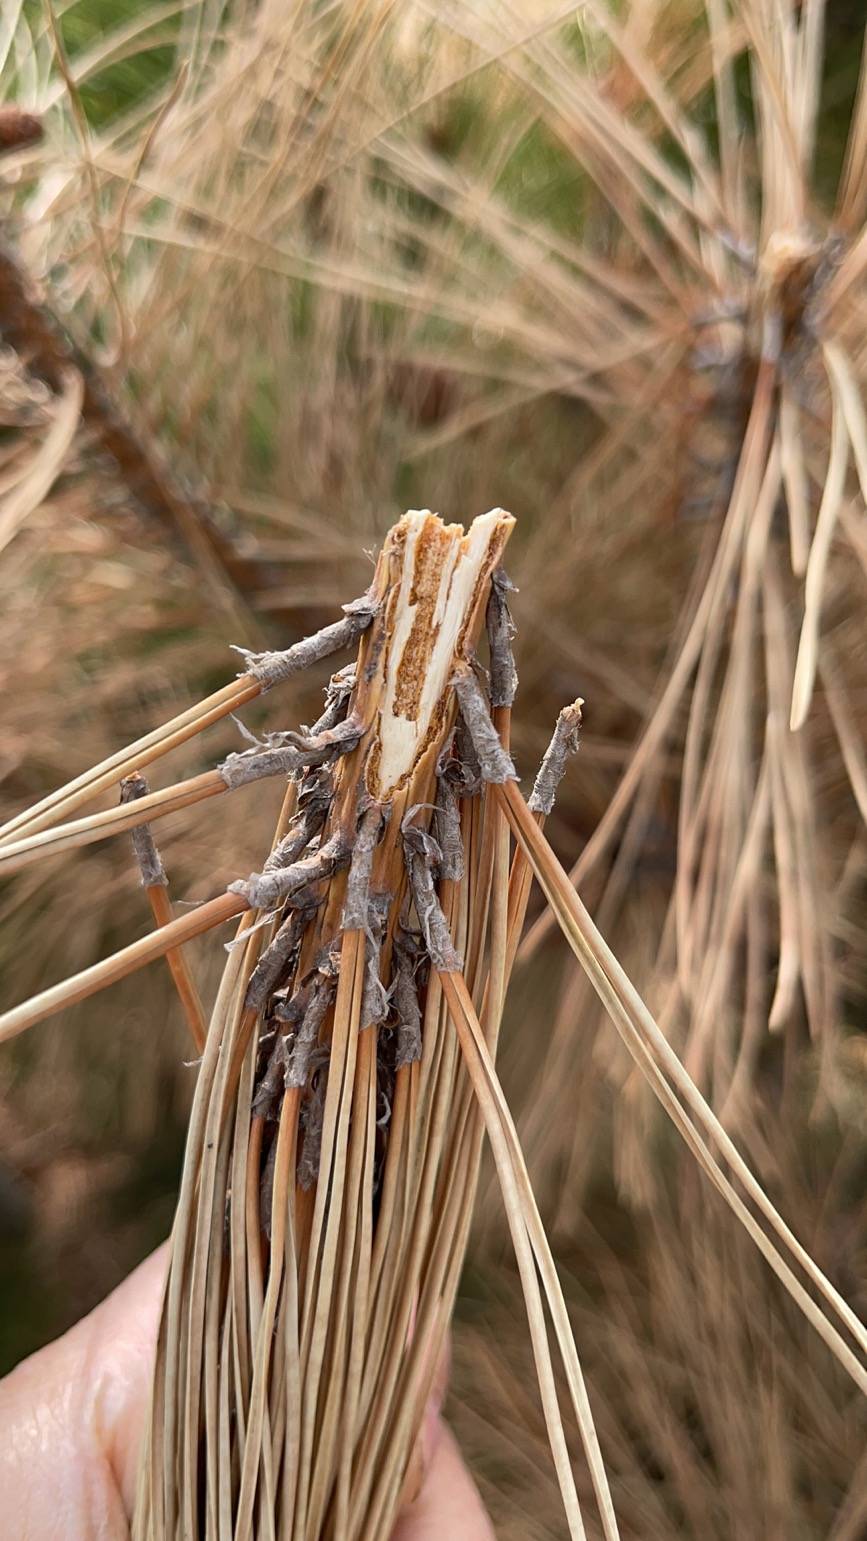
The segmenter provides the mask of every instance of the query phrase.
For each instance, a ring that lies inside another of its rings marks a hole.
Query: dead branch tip
[[[377,604],[369,595],[365,595],[343,606],[344,618],[299,641],[286,650],[255,653],[243,648],[235,648],[245,659],[244,674],[252,675],[259,683],[263,692],[339,650],[350,647],[371,624],[377,609]]]
[[[555,729],[539,769],[528,803],[531,812],[548,816],[553,808],[558,786],[565,772],[568,757],[578,751],[583,701],[580,697],[560,712]]]
[[[141,876],[141,885],[146,889],[158,886],[167,887],[168,880],[149,825],[145,823],[131,829],[132,843]],[[137,771],[122,780],[120,784],[120,803],[125,804],[135,801],[149,793],[149,786],[146,778]]]

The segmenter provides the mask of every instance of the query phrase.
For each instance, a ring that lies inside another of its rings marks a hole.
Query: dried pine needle
[[[867,1329],[827,1279],[778,1214],[733,1143],[692,1081],[590,918],[556,858],[519,797],[506,785],[502,793],[509,820],[553,909],[561,930],[605,1003],[614,1024],[688,1143],[794,1298],[863,1391],[867,1392],[867,1372],[790,1271],[734,1192],[718,1162],[695,1136],[695,1129],[677,1101],[663,1071],[720,1150],[769,1224],[849,1331],[863,1354],[867,1355]]]
[[[241,914],[250,907],[239,895],[226,893],[204,903],[189,913],[161,926],[144,937],[66,980],[49,987],[20,1005],[0,1014],[0,1042],[11,1038],[68,1006],[78,1003],[150,963],[181,947],[188,941]]]
[[[221,769],[149,796],[153,799],[133,816],[116,809],[75,823],[63,834],[47,836],[42,842],[32,839],[85,802],[179,746],[209,726],[315,662],[348,645],[370,624],[372,613],[366,597],[345,605],[346,618],[283,651],[255,654],[243,649],[247,670],[235,680],[79,776],[0,827],[0,846],[5,846],[14,871],[17,852],[26,862],[29,851],[57,850],[133,827],[140,820],[173,810],[255,778],[239,767],[250,764],[247,755],[231,756]]]

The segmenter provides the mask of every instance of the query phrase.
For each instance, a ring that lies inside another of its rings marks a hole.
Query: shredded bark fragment
[[[294,865],[316,838],[324,820],[324,815],[312,824],[304,817],[292,821],[286,833],[274,848],[265,862],[263,873],[270,873]]]
[[[492,707],[512,707],[519,683],[511,644],[516,630],[510,611],[507,595],[516,588],[502,568],[498,568],[492,573],[490,592],[486,612],[486,620],[490,657],[490,694]]]
[[[263,692],[335,652],[350,646],[370,626],[378,606],[367,594],[343,607],[344,617],[285,650],[256,653],[243,648],[237,648],[245,660],[244,673],[253,675],[259,682]]]
[[[304,852],[321,830],[333,802],[333,775],[329,765],[306,770],[301,780],[297,797],[297,812],[284,835],[267,858],[263,870],[266,873],[292,865]]]
[[[322,901],[313,894],[303,890],[292,898],[292,911],[261,955],[250,977],[245,998],[245,1009],[261,1012],[283,974],[288,972],[294,964],[295,957],[312,914]]]
[[[393,895],[386,893],[379,893],[369,898],[365,934],[366,959],[360,1021],[360,1029],[385,1021],[389,1008],[389,994],[382,980],[380,972],[380,952],[389,910]]]
[[[453,972],[462,970],[462,961],[454,947],[446,920],[436,893],[434,879],[434,868],[438,868],[441,858],[440,848],[433,836],[408,822],[416,810],[410,809],[402,824],[402,831],[408,875],[419,922],[431,963],[437,971]]]
[[[396,1069],[420,1059],[422,1051],[422,1023],[418,974],[426,962],[421,946],[421,937],[419,933],[407,931],[401,928],[394,940],[394,978],[392,988],[392,1002],[395,1019],[396,1042],[395,1065]]]
[[[550,815],[554,805],[557,789],[564,774],[568,757],[578,751],[583,701],[579,698],[560,712],[551,740],[543,758],[527,805],[532,813]]]
[[[347,861],[349,852],[342,832],[336,831],[319,850],[289,866],[271,872],[251,873],[246,880],[238,880],[229,885],[229,892],[244,897],[252,909],[272,909],[308,885],[329,878]]]
[[[270,1242],[271,1234],[271,1223],[273,1200],[273,1191],[278,1141],[277,1132],[272,1139],[260,1181],[260,1228]]]
[[[317,1072],[302,1111],[301,1122],[304,1138],[297,1166],[297,1180],[302,1189],[309,1190],[317,1181],[319,1174],[324,1117],[325,1095],[327,1083],[327,1076],[324,1067]]]
[[[471,737],[464,719],[459,712],[456,723],[454,734],[455,761],[460,771],[460,795],[470,797],[478,794],[482,786],[481,768]]]
[[[336,993],[337,984],[336,975],[319,975],[314,981],[301,1022],[294,1039],[286,1066],[284,1084],[287,1089],[294,1087],[303,1088],[307,1083],[313,1058],[318,1048],[318,1034]]]
[[[141,885],[145,888],[168,885],[168,880],[149,825],[145,823],[137,826],[131,832],[132,844],[141,875]],[[138,800],[149,792],[148,781],[140,773],[134,772],[120,782],[120,800],[123,804]]]
[[[366,930],[368,923],[369,899],[369,888],[374,854],[384,822],[384,810],[380,804],[371,802],[358,820],[347,881],[346,894],[342,918],[343,931]]]
[[[368,683],[373,680],[377,673],[386,641],[386,628],[382,625],[373,636],[369,649],[368,656],[364,671],[364,678]]]
[[[274,1044],[264,1072],[257,1085],[251,1104],[252,1115],[268,1118],[272,1117],[282,1094],[289,1053],[288,1035],[278,1035]]]
[[[464,768],[452,753],[451,742],[440,757],[437,766],[437,799],[435,807],[435,824],[437,839],[441,852],[440,874],[442,878],[457,882],[462,879],[464,872],[464,854],[457,787],[463,788]]]
[[[244,751],[231,753],[217,768],[227,787],[232,789],[272,775],[294,775],[307,768],[320,765],[330,758],[350,752],[359,742],[364,727],[352,717],[312,737],[289,731],[267,735],[261,744]]]
[[[503,747],[491,720],[486,701],[470,664],[460,663],[456,669],[452,680],[458,699],[461,715],[465,723],[479,762],[482,778],[486,781],[500,784],[508,780],[518,780],[512,760]]]
[[[348,702],[356,683],[356,665],[354,660],[334,674],[331,678],[325,691],[326,706],[323,713],[310,730],[313,735],[334,727],[345,718]]]

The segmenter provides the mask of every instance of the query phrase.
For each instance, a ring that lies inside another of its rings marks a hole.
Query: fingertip
[[[134,1501],[143,1431],[149,1403],[160,1312],[168,1266],[169,1243],[164,1244],[148,1257],[80,1326],[89,1333],[88,1354],[93,1365],[93,1435],[109,1462],[129,1515]]]
[[[393,1534],[393,1541],[452,1541],[495,1541],[494,1531],[475,1484],[465,1464],[453,1435],[444,1421],[440,1419],[432,1456],[418,1497],[401,1517]]]

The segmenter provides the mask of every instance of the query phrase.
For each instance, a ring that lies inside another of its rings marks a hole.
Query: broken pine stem
[[[424,867],[439,860],[430,827],[439,760],[454,724],[453,669],[470,657],[512,518],[496,510],[464,531],[423,512],[410,514],[389,534],[374,576],[376,615],[360,646],[355,676],[337,699],[326,763],[294,766],[298,809],[264,868],[235,886],[252,909],[243,967],[221,993],[209,1030],[178,1213],[166,1318],[158,1354],[148,1473],[133,1531],[143,1541],[200,1541],[203,1513],[231,1515],[231,1534],[312,1541],[333,1526],[343,1541],[368,1541],[391,1532],[426,1399],[426,1388],[450,1314],[475,1176],[453,1144],[465,1126],[467,1085],[455,1082],[458,1046],[446,1029],[443,999],[430,982],[406,891],[403,838],[408,825]],[[491,840],[480,805],[466,808],[472,871],[459,884],[457,945],[471,948],[475,988],[482,992],[491,903],[478,863],[480,849],[489,877]],[[253,752],[232,761],[231,782],[246,779]],[[270,754],[296,741],[286,734],[255,753]],[[424,1201],[412,1203],[409,1189],[418,1176]],[[506,892],[497,924],[505,945]],[[454,1201],[438,1206],[443,1181]]]

